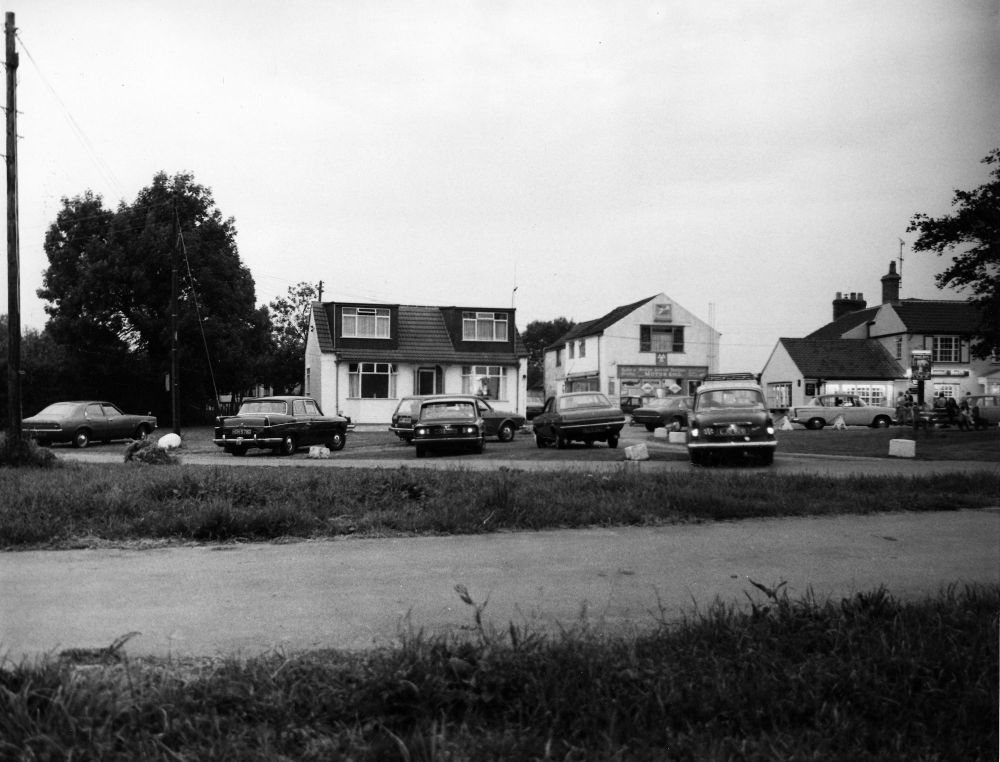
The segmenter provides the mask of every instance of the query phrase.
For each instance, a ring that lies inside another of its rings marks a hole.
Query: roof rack
[[[707,382],[710,381],[752,381],[756,383],[757,379],[756,375],[748,372],[742,373],[707,374],[703,380]]]

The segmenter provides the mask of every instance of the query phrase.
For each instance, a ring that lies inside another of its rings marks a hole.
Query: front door
[[[435,368],[420,368],[418,371],[418,385],[417,394],[423,395],[437,394],[436,381],[437,376]]]

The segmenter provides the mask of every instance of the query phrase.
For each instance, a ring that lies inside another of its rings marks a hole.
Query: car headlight
[[[775,429],[773,425],[769,425],[766,427],[766,431],[768,435],[774,435],[775,431]]]
[[[698,439],[700,432],[698,428],[693,426],[689,429],[689,433],[692,439]]]
[[[427,429],[423,427],[416,427],[414,430],[415,435],[421,436],[426,435],[427,431]]]
[[[470,426],[465,428],[465,433],[470,434],[477,434],[478,432],[477,428],[473,426]]]

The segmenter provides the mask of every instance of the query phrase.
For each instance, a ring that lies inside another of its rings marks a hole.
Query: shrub
[[[35,440],[23,437],[11,442],[6,432],[0,434],[0,466],[23,466],[44,468],[53,466],[56,462],[54,454],[49,450],[39,446]]]
[[[151,439],[133,441],[127,446],[124,458],[124,462],[132,462],[151,465],[175,465],[179,463],[179,458],[170,453],[168,449],[159,447],[157,443]]]

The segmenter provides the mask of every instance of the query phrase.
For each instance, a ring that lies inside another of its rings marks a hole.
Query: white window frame
[[[462,366],[462,394],[480,394],[483,385],[481,380],[486,378],[486,385],[489,390],[488,394],[484,395],[486,399],[501,400],[508,400],[508,393],[507,368],[503,366],[491,365],[475,365],[471,366]]]
[[[508,341],[508,317],[507,313],[466,311],[462,313],[463,323],[463,341],[480,341],[503,342]]]
[[[342,338],[389,339],[391,327],[391,311],[387,308],[365,307],[343,307],[341,312],[342,322]]]
[[[962,355],[962,342],[960,336],[951,335],[931,336],[932,363],[960,363]]]
[[[396,398],[397,365],[393,363],[360,362],[348,364],[348,397],[352,399],[392,399]],[[374,395],[370,396],[363,396],[366,386],[365,382],[367,376],[387,376],[386,382],[387,392],[385,396]]]

